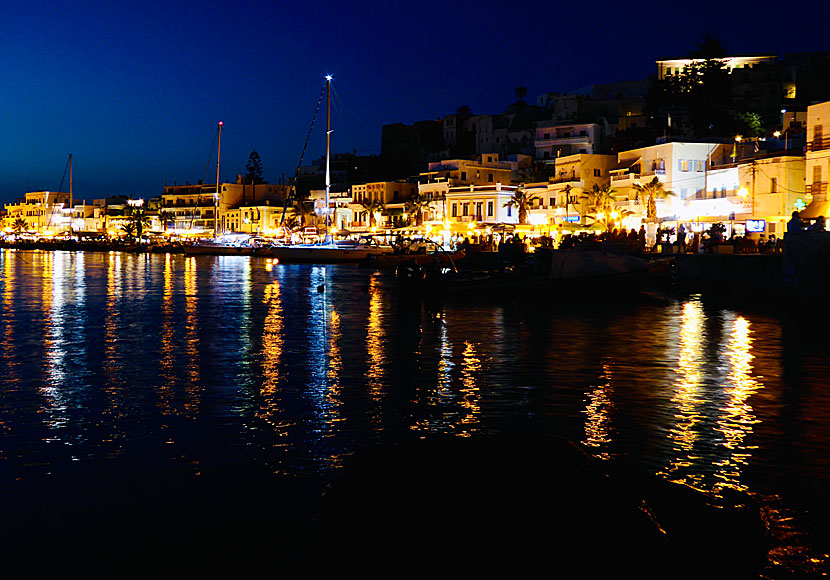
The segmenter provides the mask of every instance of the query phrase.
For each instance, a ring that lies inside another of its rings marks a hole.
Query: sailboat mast
[[[220,165],[221,143],[221,135],[223,124],[222,120],[218,124],[218,134],[217,157],[216,180],[216,191],[214,197],[214,237],[216,237],[218,233],[218,210],[219,204],[220,182]]]
[[[326,193],[325,202],[325,225],[326,227],[325,236],[328,240],[329,232],[329,210],[330,180],[330,145],[331,123],[331,104],[330,93],[331,75],[326,75],[327,118],[326,137],[326,164],[325,189]]]
[[[73,175],[72,154],[69,154],[69,220],[69,229],[70,233],[72,232],[73,210]]]

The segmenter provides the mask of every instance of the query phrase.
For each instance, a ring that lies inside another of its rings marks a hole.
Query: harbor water
[[[286,559],[315,520],[320,498],[352,458],[379,447],[438,437],[474,439],[532,428],[534,432],[567,438],[604,462],[718,494],[727,489],[748,493],[759,505],[772,537],[762,574],[780,579],[828,572],[830,461],[830,344],[821,315],[795,304],[745,308],[693,294],[615,301],[612,289],[587,303],[577,297],[512,296],[484,301],[462,298],[440,304],[399,299],[392,273],[349,265],[280,265],[263,258],[1,250],[0,261],[0,479],[5,524],[3,550],[28,557],[54,553],[80,560],[100,558],[94,549],[79,552],[78,536],[101,542],[112,560],[151,552],[183,561],[182,537],[198,533],[208,554],[254,563],[275,553]]]

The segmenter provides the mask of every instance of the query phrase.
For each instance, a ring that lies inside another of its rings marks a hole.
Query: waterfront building
[[[679,208],[676,214],[677,222],[690,223],[689,231],[703,231],[709,228],[713,222],[721,222],[727,226],[727,235],[756,234],[774,235],[780,238],[786,230],[786,222],[790,219],[792,211],[805,206],[805,157],[792,152],[781,151],[756,156],[736,162],[712,166],[708,169],[705,189],[697,192],[687,200],[685,208]]]
[[[634,184],[645,185],[656,178],[663,184],[665,190],[674,194],[656,201],[658,219],[663,219],[673,216],[685,206],[687,200],[693,198],[699,192],[706,189],[707,171],[712,159],[723,154],[727,147],[723,144],[711,143],[699,143],[670,142],[619,152],[617,166],[610,170],[611,177],[610,184],[615,191],[617,210],[627,214],[623,222],[624,226],[638,228],[646,217],[646,205]]]
[[[3,221],[3,231],[12,231],[15,222],[20,219],[26,222],[26,230],[46,235],[50,235],[59,231],[68,231],[71,223],[72,212],[69,208],[70,200],[70,194],[66,192],[37,191],[26,193],[23,199],[5,205],[6,215]]]
[[[580,153],[556,158],[553,162],[554,166],[554,175],[545,183],[525,184],[526,189],[537,199],[529,213],[530,223],[535,225],[568,223],[586,225],[590,209],[590,195],[594,188],[610,184],[610,170],[617,165],[617,156],[612,155]]]
[[[236,224],[242,221],[240,214],[230,211],[246,205],[257,206],[257,202],[263,204],[267,200],[276,205],[283,200],[288,187],[280,184],[245,184],[239,175],[236,183],[221,183],[218,193],[216,184],[205,184],[201,183],[181,185],[165,186],[159,210],[169,211],[173,214],[174,228],[177,232],[198,235],[212,235],[214,230],[223,231],[233,230],[232,224]]]
[[[418,193],[418,184],[412,181],[404,180],[384,181],[352,185],[351,190],[351,196],[348,206],[355,215],[349,229],[369,228],[371,220],[377,227],[386,228],[397,227],[405,218],[404,203]],[[369,208],[371,204],[376,204],[377,209],[372,220],[369,219]]]
[[[828,201],[828,181],[830,181],[830,101],[808,107],[807,115],[806,180],[806,195],[811,197],[811,203],[801,214],[803,218],[812,219],[822,216],[826,218],[830,217],[830,201]]]

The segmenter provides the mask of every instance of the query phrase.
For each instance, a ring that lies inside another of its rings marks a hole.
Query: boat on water
[[[294,244],[278,245],[261,248],[254,251],[254,255],[274,258],[284,263],[357,263],[370,257],[391,256],[395,249],[388,245],[381,244],[372,238],[362,238],[358,240],[341,240],[318,244]]]
[[[203,240],[193,244],[182,245],[181,249],[184,254],[189,255],[254,255],[254,251],[257,246],[257,242],[255,238],[246,234],[224,234],[213,239]]]

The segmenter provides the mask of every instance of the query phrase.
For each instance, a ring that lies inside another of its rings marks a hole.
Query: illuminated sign
[[[800,211],[804,209],[806,207],[806,203],[800,198],[798,198],[794,203],[795,208]]]
[[[746,232],[764,232],[766,223],[762,218],[758,220],[746,220]]]
[[[568,216],[566,217],[566,221],[570,223],[577,223],[581,220],[579,215],[575,215],[573,216]]]

